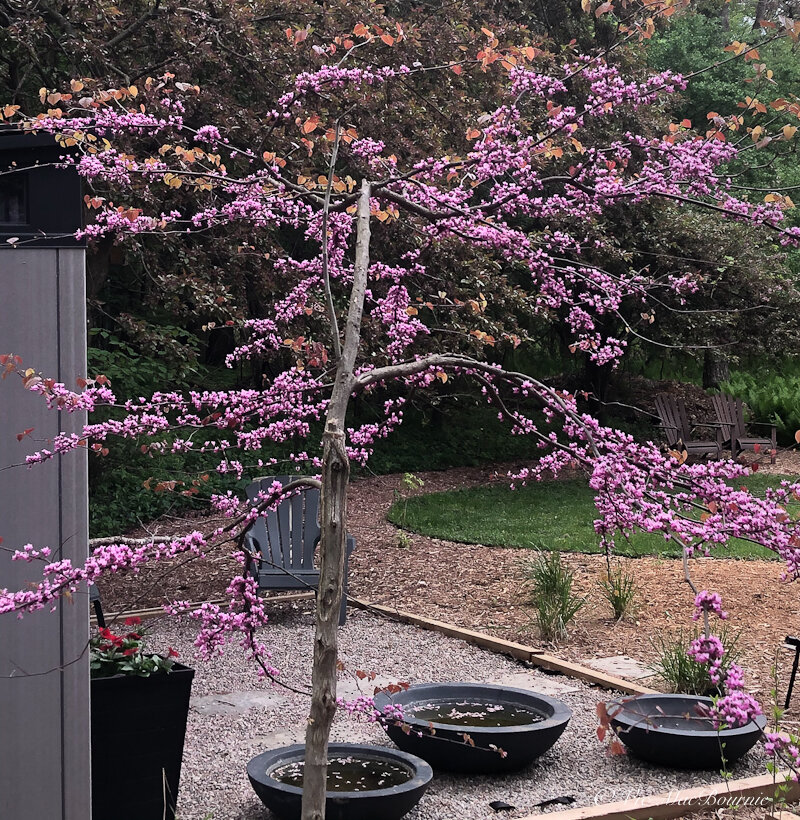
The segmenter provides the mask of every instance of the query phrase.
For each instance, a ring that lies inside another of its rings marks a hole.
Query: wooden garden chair
[[[318,589],[320,573],[314,561],[315,552],[321,533],[318,521],[319,513],[320,491],[315,488],[306,488],[283,500],[275,510],[268,511],[253,522],[245,535],[245,547],[259,558],[254,561],[253,576],[257,581],[259,588],[265,590]],[[258,500],[259,492],[268,492],[273,482],[278,481],[284,486],[298,476],[279,475],[258,478],[246,488],[248,497],[253,504]],[[344,581],[339,624],[344,624],[346,620],[347,586],[349,556],[355,548],[355,539],[347,534]]]
[[[655,399],[655,408],[660,420],[660,426],[663,430],[670,450],[685,450],[689,456],[705,456],[717,459],[722,458],[723,442],[723,425],[714,423],[703,423],[693,426],[689,423],[683,400],[675,398],[668,394],[658,394]],[[714,440],[692,438],[693,432],[698,427],[707,427],[716,429],[716,436]]]
[[[744,420],[744,410],[742,401],[725,394],[720,394],[712,397],[712,402],[718,421],[725,431],[725,441],[730,443],[732,458],[736,459],[745,449],[757,452],[769,449],[770,461],[774,465],[777,448],[776,429],[775,424],[750,422],[746,424]],[[755,427],[770,427],[770,438],[754,436],[747,429],[748,425]]]

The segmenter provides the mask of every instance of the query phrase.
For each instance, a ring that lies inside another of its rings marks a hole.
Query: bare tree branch
[[[103,50],[112,49],[131,36],[151,19],[155,18],[159,11],[161,0],[155,0],[153,8],[144,13],[130,25],[102,45]]]

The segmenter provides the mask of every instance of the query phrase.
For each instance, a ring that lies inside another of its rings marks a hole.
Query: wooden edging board
[[[709,812],[726,808],[732,811],[737,808],[750,808],[769,812],[773,807],[772,799],[777,796],[780,800],[792,802],[800,798],[800,786],[792,781],[786,782],[790,772],[784,771],[774,774],[768,774],[649,796],[634,797],[628,800],[554,812],[550,815],[558,820],[658,820],[666,820],[705,811]],[[538,820],[543,814],[526,815],[519,820]],[[631,786],[631,792],[637,787]]]
[[[108,613],[105,614],[105,620],[110,623],[125,618],[136,617],[145,619],[162,616],[166,614],[161,606],[151,608]],[[291,593],[286,595],[264,598],[263,600],[268,603],[290,603],[313,598],[316,594],[312,591]],[[229,599],[217,599],[212,601],[195,602],[188,605],[187,611],[194,611],[207,604],[220,605],[227,603]],[[91,622],[96,624],[96,616],[92,613]]]
[[[416,615],[412,613],[350,597],[348,602],[358,608],[379,613],[397,620],[454,637],[501,654],[506,654],[553,672],[558,672],[606,688],[630,694],[648,694],[657,691],[626,680],[606,674],[583,665],[561,659],[530,646],[498,638],[484,633]]]

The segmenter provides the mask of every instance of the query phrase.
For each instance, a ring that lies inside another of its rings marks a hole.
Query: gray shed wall
[[[55,613],[45,609],[18,620],[14,614],[0,615],[0,819],[5,820],[87,820],[90,816],[90,769],[88,641],[88,596],[83,590],[70,601],[61,601]],[[83,563],[88,553],[87,462],[84,450],[29,468],[1,469],[24,461],[26,455],[45,446],[60,431],[77,432],[85,420],[84,413],[69,414],[47,409],[43,397],[24,390],[18,377],[11,375],[0,383],[0,564],[0,588],[21,589],[28,581],[41,580],[40,565],[10,560],[9,551],[27,544],[50,547],[75,564]],[[50,249],[0,248],[0,353],[20,354],[24,368],[30,367],[76,390],[76,377],[86,375],[85,261],[83,249]],[[18,442],[15,435],[33,426],[32,436]]]

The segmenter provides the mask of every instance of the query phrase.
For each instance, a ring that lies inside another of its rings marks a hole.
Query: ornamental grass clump
[[[604,597],[611,607],[615,618],[618,621],[631,616],[635,608],[637,590],[634,579],[632,574],[619,568],[613,571],[609,567],[607,577],[599,581],[599,586]]]
[[[560,553],[554,551],[549,553],[537,555],[527,566],[526,573],[533,586],[531,598],[535,611],[535,620],[543,639],[547,641],[557,641],[567,637],[567,627],[585,603],[585,599],[572,594],[573,572],[562,564]]]
[[[650,668],[666,685],[670,692],[697,695],[715,695],[724,694],[724,687],[712,680],[708,664],[698,662],[688,653],[693,644],[704,639],[705,633],[702,628],[696,627],[688,633],[682,629],[671,636],[658,636],[653,639],[652,644],[657,656]],[[720,662],[721,679],[724,680],[732,664],[736,664],[741,655],[737,645],[741,632],[734,632],[724,625],[716,635],[724,649]]]
[[[173,648],[169,648],[167,657],[144,652],[144,630],[126,632],[124,635],[116,635],[106,627],[100,627],[97,634],[90,639],[90,673],[92,678],[105,678],[117,675],[133,675],[146,677],[152,674],[171,671],[178,653]],[[138,626],[142,621],[137,617],[132,617],[125,620],[124,624],[129,627]]]

